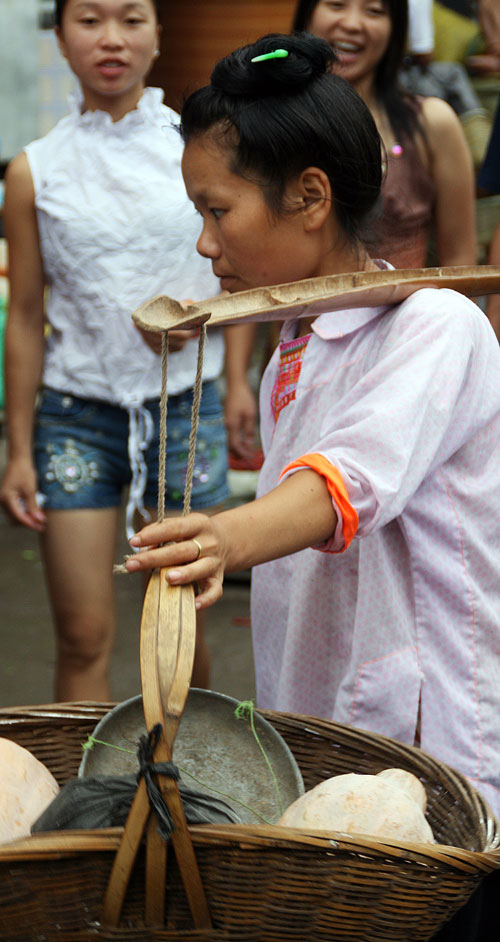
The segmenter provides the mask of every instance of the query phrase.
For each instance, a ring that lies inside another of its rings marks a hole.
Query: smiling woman
[[[423,267],[426,263],[431,230],[435,237],[437,260],[441,265],[473,265],[476,259],[474,180],[472,160],[459,119],[448,104],[436,98],[417,99],[407,95],[398,83],[398,73],[403,60],[407,33],[408,13],[406,0],[298,0],[293,23],[294,31],[306,30],[327,41],[335,53],[337,62],[334,68],[354,87],[368,105],[377,125],[385,150],[385,180],[382,192],[382,207],[379,221],[373,228],[372,246],[375,254],[400,268]]]
[[[358,87],[363,80],[370,79],[379,64],[388,53],[392,29],[391,18],[386,4],[380,0],[370,0],[366,3],[354,3],[350,5],[339,2],[321,0],[313,11],[308,28],[312,33],[328,40],[337,55],[338,65],[344,78]]]

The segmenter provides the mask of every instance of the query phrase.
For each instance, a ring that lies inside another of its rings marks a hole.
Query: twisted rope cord
[[[202,375],[207,325],[203,324],[200,329],[195,383],[194,383],[188,458],[184,496],[183,517],[190,512],[196,450],[196,442],[199,423],[199,414],[202,390]],[[167,390],[168,360],[168,331],[163,331],[162,335],[160,417],[159,467],[158,482],[158,497],[157,516],[158,522],[163,522],[165,515],[167,424],[168,398]],[[125,563],[131,557],[127,556],[124,563],[115,565],[113,569],[113,574],[128,574]]]
[[[207,327],[204,323],[200,329],[198,348],[198,353],[196,375],[193,393],[193,397],[191,417],[191,424],[189,444],[189,451],[184,498],[183,516],[189,514],[191,507],[191,500],[196,449],[196,444],[199,421],[199,413],[202,390],[202,374],[206,334]]]
[[[158,522],[163,522],[165,514],[166,467],[167,418],[168,399],[167,392],[168,362],[169,341],[168,336],[168,331],[162,331],[161,370],[160,420],[159,461],[158,488],[158,495],[157,516]]]

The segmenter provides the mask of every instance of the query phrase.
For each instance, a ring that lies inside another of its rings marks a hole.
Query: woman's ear
[[[332,207],[332,194],[330,182],[327,175],[322,169],[315,167],[309,167],[304,169],[296,181],[297,195],[301,202],[304,226],[306,231],[313,231],[322,227],[331,213]]]

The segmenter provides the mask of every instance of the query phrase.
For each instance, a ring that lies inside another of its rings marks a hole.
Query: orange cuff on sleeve
[[[346,550],[357,532],[359,521],[358,515],[351,503],[342,477],[336,467],[320,454],[312,453],[303,456],[287,465],[281,473],[280,478],[287,472],[296,468],[308,468],[313,470],[325,479],[329,493],[338,507],[342,516],[342,528]]]

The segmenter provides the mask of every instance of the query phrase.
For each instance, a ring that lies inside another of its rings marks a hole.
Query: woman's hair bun
[[[260,39],[256,43],[240,48],[217,63],[211,75],[211,86],[229,96],[253,99],[290,93],[306,87],[315,79],[330,70],[331,65],[335,60],[335,55],[327,42],[323,40],[306,33],[292,35],[270,34]],[[255,62],[254,58],[274,52],[278,49],[287,51],[289,56],[272,58]]]

